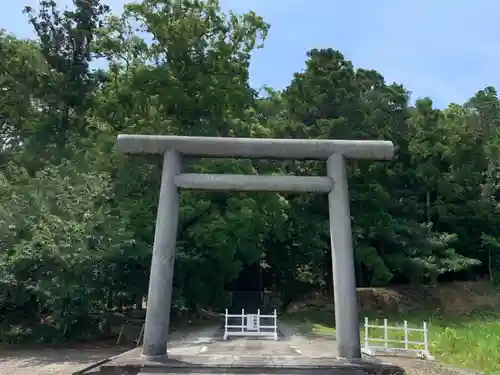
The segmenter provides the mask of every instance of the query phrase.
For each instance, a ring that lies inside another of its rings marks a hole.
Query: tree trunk
[[[492,255],[491,251],[488,251],[488,267],[489,279],[490,281],[494,281],[494,273],[492,263]]]

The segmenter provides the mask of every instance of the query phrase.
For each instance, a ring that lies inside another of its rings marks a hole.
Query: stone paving
[[[248,338],[231,338],[226,341],[217,341],[203,346],[200,350],[199,354],[214,355],[226,355],[263,356],[291,356],[298,355],[296,350],[288,342],[280,341],[276,341],[268,339]]]
[[[286,374],[349,374],[353,375],[366,374],[364,370],[382,366],[374,363],[363,363],[338,360],[335,337],[306,337],[295,333],[292,328],[285,325],[280,331],[280,337],[278,341],[269,338],[245,337],[231,337],[227,340],[222,340],[223,332],[222,327],[212,332],[213,336],[209,338],[208,331],[204,339],[186,339],[183,345],[170,345],[168,352],[168,359],[161,362],[150,361],[141,357],[139,348],[130,351],[119,356],[112,361],[103,365],[102,369],[106,371],[116,371],[125,367],[140,369],[142,375],[153,373],[174,374],[180,373],[203,374],[223,373],[230,374],[240,373],[253,374],[275,373]]]
[[[177,341],[175,344],[170,346],[168,352],[172,355],[214,355],[253,356],[257,357],[261,356],[290,357],[317,358],[326,357],[333,358],[338,355],[336,341],[334,337],[309,337],[296,333],[292,327],[284,323],[279,323],[280,336],[278,342],[268,338],[246,337],[230,337],[227,341],[222,340],[222,328],[212,327],[207,328],[203,333],[184,338],[184,345]]]
[[[282,335],[282,341],[292,347],[298,355],[310,358],[333,357],[338,357],[338,352],[337,342],[334,336],[306,336],[295,331],[293,327],[285,323],[281,322],[279,328]]]

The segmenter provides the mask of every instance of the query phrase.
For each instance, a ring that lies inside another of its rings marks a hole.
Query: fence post
[[[427,323],[425,320],[423,323],[424,343],[425,356],[429,355],[428,346],[428,330]]]
[[[378,350],[388,353],[399,352],[404,351],[410,353],[415,353],[419,357],[432,361],[435,358],[429,354],[429,333],[428,322],[424,321],[423,324],[423,329],[417,328],[413,329],[409,327],[408,321],[404,320],[403,328],[401,325],[391,326],[388,325],[388,319],[384,319],[384,326],[376,324],[370,326],[369,323],[368,317],[365,317],[364,326],[365,330],[363,352],[371,356]],[[384,333],[384,337],[382,340],[380,337],[376,339],[369,336],[369,327],[374,327],[378,329],[383,329]],[[400,331],[404,330],[404,340],[389,337],[389,329]],[[423,334],[423,341],[420,341],[421,339],[417,342],[409,337],[412,330]],[[370,344],[371,341],[383,342],[384,346],[375,344]],[[413,348],[412,345],[417,345],[421,346],[418,348]],[[389,345],[396,342],[397,346]],[[404,342],[404,349],[400,346]],[[369,345],[372,348],[368,349]],[[422,349],[422,344],[424,348]]]
[[[260,325],[260,309],[258,309],[257,312],[257,323],[258,321],[257,332],[261,333],[259,332],[261,332]]]
[[[274,340],[276,341],[278,340],[277,325],[277,312],[275,308],[274,311]]]
[[[244,309],[242,309],[241,314],[241,332],[244,332],[244,329],[246,322],[245,316]]]
[[[406,319],[404,322],[404,338],[405,350],[408,350],[408,325]]]
[[[364,325],[365,329],[364,338],[364,346],[365,350],[368,350],[369,346],[369,322],[368,317],[365,317],[365,321]]]
[[[228,309],[225,309],[225,321],[224,338],[222,339],[227,340],[228,324]]]
[[[384,319],[384,348],[387,349],[388,349],[388,323],[387,319]]]

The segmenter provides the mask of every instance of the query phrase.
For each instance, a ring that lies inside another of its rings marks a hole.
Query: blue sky
[[[468,0],[431,0],[409,1],[383,0],[319,0],[315,1],[295,0],[221,0],[223,8],[241,12],[253,10],[271,24],[271,30],[264,49],[256,52],[251,64],[251,81],[253,87],[258,88],[267,85],[278,89],[286,87],[294,72],[303,70],[307,49],[332,47],[339,50],[358,67],[376,69],[384,75],[387,81],[403,83],[412,92],[414,97],[430,96],[438,107],[444,107],[450,102],[463,102],[486,85],[499,86],[500,78],[495,72],[500,65],[500,2],[492,0],[479,0],[475,2]],[[32,37],[32,31],[21,11],[23,5],[37,6],[38,0],[11,1],[0,0],[3,4],[0,16],[0,26],[21,37]],[[103,1],[117,11],[128,1],[119,0]],[[68,5],[72,0],[59,0],[60,5]]]

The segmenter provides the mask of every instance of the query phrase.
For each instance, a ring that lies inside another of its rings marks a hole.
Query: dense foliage
[[[24,41],[2,30],[0,36],[0,318],[9,324],[19,317],[31,317],[31,322],[43,322],[62,337],[69,337],[81,323],[118,307],[138,303],[146,296],[159,184],[160,158],[120,158],[113,149],[117,133],[307,138],[389,139],[397,145],[397,157],[389,163],[350,163],[349,173],[358,284],[429,283],[444,278],[495,277],[500,267],[500,190],[497,167],[500,156],[500,101],[492,86],[478,92],[465,105],[451,104],[445,109],[434,108],[431,98],[419,99],[413,107],[409,102],[410,92],[400,84],[387,84],[379,72],[356,68],[334,49],[313,49],[308,53],[305,70],[293,76],[288,87],[280,92],[268,89],[263,97],[250,87],[248,69],[252,51],[261,47],[270,26],[257,14],[223,14],[216,0],[147,0],[126,6],[122,13],[114,16],[100,0],[74,0],[74,10],[60,10],[53,0],[40,0],[40,10],[25,9],[38,38]],[[264,267],[267,282],[288,300],[313,289],[331,291],[331,262],[325,197],[304,195],[200,193],[183,191],[176,264],[174,306],[176,312],[196,310],[200,306],[215,308],[225,305],[224,287],[236,279],[245,266],[257,263]],[[187,166],[194,171],[323,175],[325,166],[316,162],[228,161],[201,160]]]

